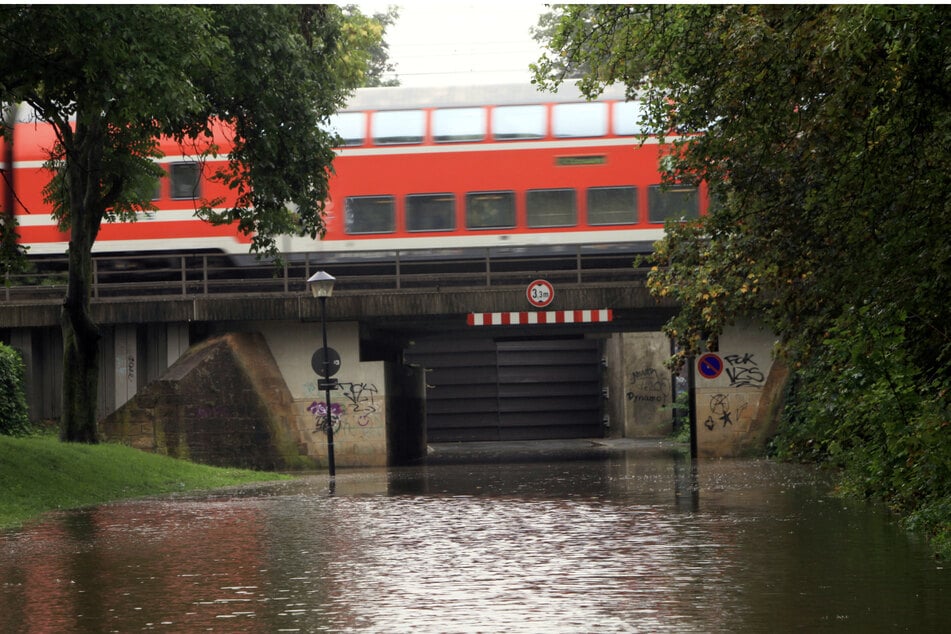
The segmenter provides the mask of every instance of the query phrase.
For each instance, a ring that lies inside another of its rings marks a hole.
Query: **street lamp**
[[[320,300],[322,311],[322,325],[324,378],[322,382],[318,380],[318,386],[322,383],[325,390],[326,416],[326,426],[328,453],[329,476],[335,478],[334,442],[333,437],[333,423],[331,411],[331,399],[330,395],[333,384],[337,381],[329,379],[332,374],[330,352],[328,346],[327,336],[326,301],[332,294],[335,278],[324,271],[319,271],[307,280],[307,284],[313,296]]]

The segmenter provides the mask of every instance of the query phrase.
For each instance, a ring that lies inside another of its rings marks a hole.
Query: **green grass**
[[[15,527],[38,517],[47,511],[88,506],[115,500],[177,492],[210,489],[255,482],[278,480],[288,478],[276,473],[212,467],[152,454],[117,444],[91,445],[61,442],[52,435],[18,438],[0,436],[0,528]]]

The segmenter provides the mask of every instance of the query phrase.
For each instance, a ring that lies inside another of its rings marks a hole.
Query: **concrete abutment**
[[[100,407],[104,437],[147,449],[203,462],[267,469],[324,469],[327,458],[326,436],[318,430],[316,416],[325,399],[311,364],[312,354],[321,347],[320,322],[310,320],[259,320],[188,323],[171,322],[143,325],[112,325],[104,327]],[[331,393],[332,411],[339,415],[334,447],[336,462],[340,467],[372,467],[411,462],[426,456],[425,369],[402,364],[399,340],[379,340],[368,346],[358,321],[337,321],[328,323],[328,345],[340,354],[339,388]],[[698,454],[719,457],[760,452],[773,431],[784,378],[783,367],[772,360],[773,336],[749,322],[725,333],[716,356],[722,365],[717,376],[696,375]],[[671,354],[670,342],[661,332],[602,332],[605,436],[611,438],[649,438],[669,435],[674,428],[673,400],[686,386],[671,376],[664,363]],[[33,418],[56,418],[61,376],[58,329],[51,327],[10,329],[4,336],[25,355],[28,393]],[[361,347],[377,350],[370,361],[362,358]]]

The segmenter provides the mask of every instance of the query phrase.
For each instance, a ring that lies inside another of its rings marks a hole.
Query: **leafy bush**
[[[0,343],[0,435],[14,436],[28,434],[31,429],[23,384],[24,380],[24,366],[19,353],[7,345]]]
[[[839,317],[837,327],[828,329],[817,353],[798,369],[785,414],[786,424],[774,446],[779,456],[830,463],[842,469],[842,493],[884,499],[905,521],[906,526],[932,536],[936,551],[951,559],[951,408],[947,378],[936,367],[927,368],[912,355],[914,341],[908,338],[907,317],[863,307]]]

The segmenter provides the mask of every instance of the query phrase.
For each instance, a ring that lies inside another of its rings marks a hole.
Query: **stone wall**
[[[153,382],[99,424],[105,440],[124,442],[140,449],[207,464],[269,470],[315,468],[315,463],[308,455],[308,450],[295,405],[264,338],[257,333],[232,333],[203,342],[190,349],[158,380]]]

